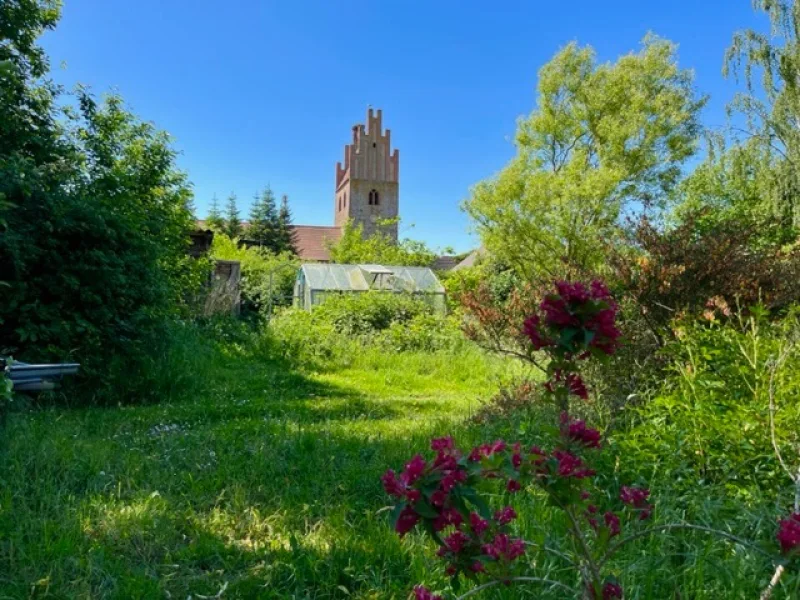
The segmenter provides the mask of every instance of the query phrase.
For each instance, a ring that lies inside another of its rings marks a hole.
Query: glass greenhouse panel
[[[411,267],[368,264],[357,265],[309,263],[301,266],[298,272],[295,287],[296,304],[308,310],[324,301],[326,297],[336,293],[357,293],[371,291],[382,291],[390,293],[408,293],[423,296],[439,312],[446,312],[445,289],[431,268],[421,267]]]

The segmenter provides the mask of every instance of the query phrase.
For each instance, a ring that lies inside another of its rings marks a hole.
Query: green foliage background
[[[5,282],[0,310],[0,350],[27,361],[74,361],[82,363],[80,378],[89,396],[105,396],[113,384],[122,395],[127,382],[147,377],[146,356],[165,347],[168,321],[191,313],[196,291],[205,275],[186,255],[187,233],[193,224],[190,209],[191,191],[184,174],[175,167],[175,153],[166,134],[131,114],[118,96],[110,95],[100,102],[82,89],[70,101],[46,76],[47,60],[34,41],[43,30],[54,27],[59,14],[57,2],[7,2],[0,5],[0,27],[4,35],[0,48],[0,194],[4,208],[0,238],[0,280]],[[125,355],[126,372],[113,382],[108,379],[108,361]]]
[[[363,226],[347,222],[343,228],[341,238],[329,247],[332,262],[343,264],[377,264],[399,266],[431,266],[437,257],[436,253],[428,247],[425,243],[409,239],[403,239],[396,243],[386,234],[379,232],[369,237],[363,236]]]

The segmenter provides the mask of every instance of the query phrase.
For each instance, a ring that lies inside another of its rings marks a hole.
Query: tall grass
[[[533,442],[546,438],[549,418],[536,410],[478,424],[468,419],[518,368],[469,346],[446,352],[393,353],[372,345],[357,348],[344,364],[300,371],[275,353],[272,336],[213,323],[208,330],[186,331],[186,349],[163,358],[165,375],[178,366],[196,370],[191,380],[164,379],[165,403],[97,408],[51,407],[12,414],[0,440],[0,598],[138,598],[215,596],[225,598],[404,599],[413,585],[422,582],[440,590],[448,587],[438,561],[422,536],[410,535],[401,541],[390,529],[379,477],[387,467],[399,467],[415,452],[425,452],[431,437],[452,433],[463,447],[499,437]],[[769,563],[733,544],[693,532],[645,537],[619,556],[612,566],[626,583],[627,598],[754,598],[771,574]],[[690,518],[710,522],[769,545],[773,531],[773,508],[766,497],[756,498],[747,506],[726,497],[725,488],[698,485],[691,493],[662,473],[652,481],[656,523]],[[564,526],[539,496],[522,493],[514,498],[525,537],[558,545]],[[499,587],[484,593],[483,598],[562,598],[557,592],[536,588]],[[538,569],[573,585],[573,573],[557,560],[533,557]],[[774,598],[798,597],[798,578],[789,572]],[[608,456],[620,455],[621,432],[608,439]],[[622,461],[638,460],[629,446]],[[606,470],[615,473],[613,458]]]

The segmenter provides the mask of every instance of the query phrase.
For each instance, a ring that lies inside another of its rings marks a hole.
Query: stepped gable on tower
[[[352,142],[344,146],[344,164],[337,162],[335,177],[334,214],[336,226],[341,227],[349,220],[362,227],[365,237],[380,231],[397,240],[397,224],[381,225],[384,220],[396,220],[399,214],[399,150],[391,148],[391,132],[382,128],[382,111],[369,108],[365,124],[358,124],[352,127]]]

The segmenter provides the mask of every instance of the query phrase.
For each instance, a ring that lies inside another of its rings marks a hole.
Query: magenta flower
[[[649,489],[633,487],[626,486],[622,486],[620,496],[622,502],[638,508],[645,505],[650,494]]]
[[[448,493],[457,485],[458,481],[456,475],[451,473],[444,476],[441,481],[440,484],[441,489],[446,493]]]
[[[603,600],[612,600],[616,598],[620,599],[623,598],[623,592],[622,588],[618,584],[611,582],[607,582],[604,586],[602,592],[603,596]]]
[[[422,586],[415,586],[414,591],[415,596],[415,600],[443,600],[442,596],[438,595],[433,595],[426,587]]]
[[[483,519],[476,513],[472,512],[470,515],[470,524],[473,531],[478,537],[487,529],[489,525],[488,521]]]
[[[652,510],[652,506],[646,502],[650,495],[650,490],[643,488],[632,487],[626,486],[622,486],[620,494],[620,498],[622,502],[635,508],[638,512],[638,516],[639,520],[645,520],[650,517]]]
[[[490,556],[496,560],[500,560],[504,559],[510,561],[520,557],[525,553],[525,542],[522,540],[512,540],[504,533],[498,533],[494,538],[491,544],[484,544],[482,548],[484,554]]]
[[[451,454],[446,454],[443,452],[441,450],[435,459],[433,464],[434,468],[439,469],[443,471],[451,471],[457,469],[457,458]]]
[[[444,539],[444,548],[453,553],[456,554],[460,553],[464,546],[470,539],[461,531],[457,531]]]
[[[565,382],[566,386],[570,393],[585,400],[588,399],[588,391],[580,375],[573,373],[567,375]]]
[[[447,436],[440,438],[436,438],[431,441],[431,449],[438,452],[448,452],[454,450],[454,441],[452,436]]]
[[[565,300],[561,296],[555,295],[548,295],[539,306],[545,315],[545,320],[546,324],[552,327],[557,328],[572,326],[576,326],[580,324],[578,318],[570,313],[569,308]]]
[[[568,437],[577,442],[589,448],[599,448],[600,446],[601,435],[596,429],[588,428],[583,420],[573,420],[568,427]]]
[[[401,481],[407,486],[413,484],[424,472],[426,465],[425,461],[421,455],[417,454],[405,466],[404,470],[400,476]]]
[[[438,489],[431,494],[430,498],[431,504],[437,507],[442,507],[447,499],[447,493],[441,489]]]
[[[405,496],[406,492],[406,488],[397,478],[393,470],[389,469],[381,478],[384,489],[390,496],[399,497]]]
[[[440,531],[444,529],[449,525],[457,527],[463,522],[463,518],[459,512],[452,508],[445,508],[434,521],[433,526],[436,531]]]
[[[504,559],[510,561],[522,556],[525,552],[525,544],[523,540],[519,539],[511,541],[506,534],[497,534],[491,544],[484,544],[482,549],[485,554],[497,560]]]
[[[530,340],[534,350],[540,350],[545,347],[553,345],[552,340],[548,339],[542,332],[540,325],[541,325],[540,317],[534,313],[526,319],[523,324],[523,334]]]
[[[501,452],[505,450],[507,446],[506,442],[502,440],[498,440],[490,444],[483,444],[477,447],[473,448],[468,457],[470,461],[477,462],[484,458],[489,457],[498,452]]]
[[[595,475],[595,471],[585,467],[581,459],[568,452],[560,450],[556,450],[551,454],[558,461],[557,474],[562,477],[570,477],[578,479],[586,478]]]
[[[509,479],[506,486],[507,490],[511,493],[515,493],[521,490],[521,486],[519,482],[513,479]]]
[[[779,521],[779,528],[776,536],[781,546],[782,551],[785,555],[797,551],[800,547],[800,513],[796,513],[787,518]]]
[[[610,538],[620,534],[620,520],[618,516],[611,511],[607,511],[604,515],[604,519],[606,526],[609,530],[610,534]]]
[[[495,512],[494,518],[500,525],[504,525],[509,523],[513,520],[517,518],[517,514],[513,508],[509,506]]]
[[[395,527],[396,532],[402,537],[411,530],[412,530],[419,520],[419,517],[412,507],[408,506],[405,506],[398,517]]]

